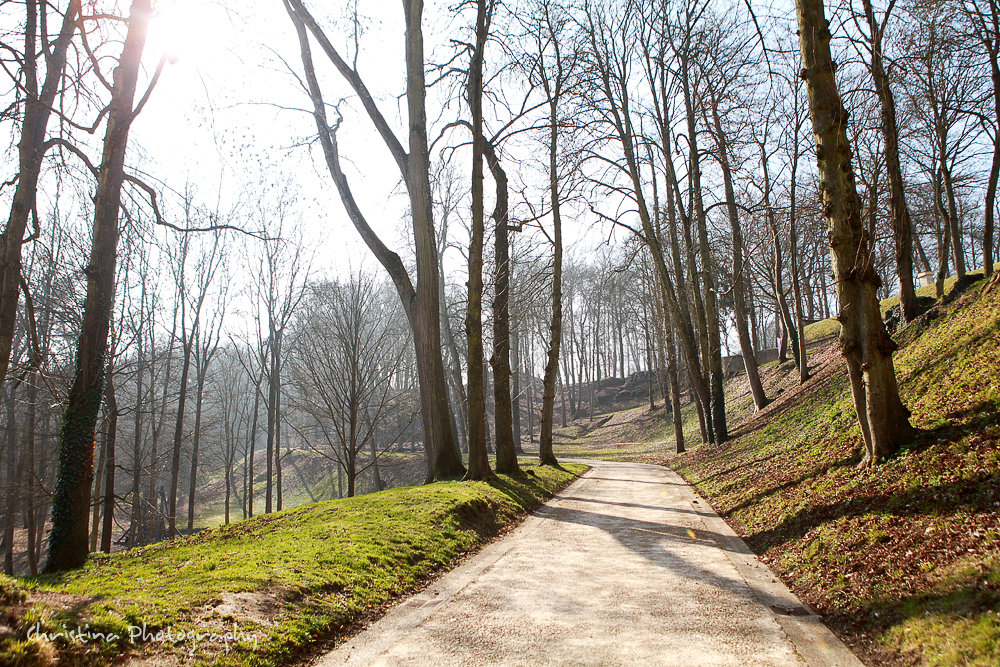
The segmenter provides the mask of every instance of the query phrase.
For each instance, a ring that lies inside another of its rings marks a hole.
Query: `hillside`
[[[802,598],[817,608],[873,664],[995,664],[1000,656],[1000,438],[1000,289],[978,297],[978,286],[952,304],[937,307],[896,335],[902,348],[895,358],[901,393],[920,432],[910,447],[872,471],[856,469],[862,447],[841,357],[833,344],[812,358],[813,378],[800,388],[786,368],[771,367],[766,374],[768,394],[779,398],[757,415],[748,415],[723,447],[701,447],[686,455],[664,457],[664,461],[693,483]]]

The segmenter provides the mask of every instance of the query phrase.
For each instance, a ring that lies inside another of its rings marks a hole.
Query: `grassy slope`
[[[308,449],[295,449],[283,454],[283,508],[291,508],[309,503],[338,498],[338,478],[335,466],[325,456]],[[217,527],[225,522],[225,478],[223,470],[212,470],[201,473],[194,524],[196,528]],[[384,489],[419,484],[423,478],[426,465],[422,454],[392,451],[380,455],[380,472]],[[375,492],[375,486],[371,468],[358,475],[356,494],[360,495]],[[256,494],[263,496],[266,485],[264,457],[259,457],[256,463]],[[236,496],[231,499],[230,513],[233,520],[241,519],[242,508]],[[187,506],[185,497],[179,508],[180,515],[186,516]],[[341,480],[346,493],[346,477]]]
[[[158,652],[176,658],[181,648],[155,643],[137,647],[128,646],[127,626],[145,624],[151,629],[223,631],[237,623],[239,631],[256,634],[259,644],[257,651],[245,641],[228,654],[213,655],[220,647],[216,644],[202,646],[200,658],[214,663],[267,665],[285,662],[318,637],[338,636],[402,594],[415,589],[462,554],[484,543],[528,508],[555,492],[583,470],[583,466],[567,466],[567,470],[528,466],[526,475],[498,478],[494,483],[446,482],[420,487],[400,488],[351,499],[318,503],[242,521],[181,540],[91,559],[82,570],[0,584],[0,631],[5,623],[19,626],[13,636],[0,636],[0,664],[45,664],[53,650],[43,642],[23,642],[26,629],[37,621],[53,630],[87,623],[92,631],[114,632],[126,638],[117,644],[91,645],[91,653],[62,656],[88,664],[110,661],[119,651]],[[14,588],[28,589],[29,598],[22,602]]]
[[[673,447],[673,430],[669,412],[665,413],[661,400],[656,410],[650,410],[648,405],[595,416],[593,421],[586,417],[569,422],[566,427],[555,427],[554,432],[554,452],[558,458],[578,458],[644,461],[667,452],[667,446]],[[697,415],[691,410],[685,410],[684,432],[687,439],[696,438],[698,433]]]
[[[898,334],[903,346],[895,358],[901,393],[921,433],[911,446],[870,472],[856,469],[862,447],[842,360],[834,344],[814,356],[814,378],[800,388],[788,367],[771,366],[766,372],[769,395],[780,397],[772,405],[735,428],[734,439],[721,448],[699,447],[694,453],[668,458],[668,463],[691,481],[803,598],[832,620],[870,663],[995,664],[1000,660],[1000,325],[1000,289],[980,298],[970,295]]]
[[[803,327],[805,336],[808,343],[838,335],[840,331],[840,324],[833,318],[828,318]],[[935,284],[917,288],[916,293],[917,297],[923,297],[936,298],[936,289]],[[895,295],[880,302],[883,317],[886,312],[899,303],[899,296]],[[956,275],[945,279],[944,289],[945,295],[952,289],[958,280]],[[982,276],[982,272],[971,271],[968,276]],[[996,270],[1000,271],[1000,262],[996,266]]]

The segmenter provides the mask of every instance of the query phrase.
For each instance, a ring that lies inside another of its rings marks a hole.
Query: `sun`
[[[218,12],[213,10],[217,3],[204,0],[161,0],[155,3],[152,18],[150,22],[148,40],[151,46],[157,49],[172,62],[177,63],[198,65],[210,57],[217,35],[213,38],[214,27],[217,28]]]

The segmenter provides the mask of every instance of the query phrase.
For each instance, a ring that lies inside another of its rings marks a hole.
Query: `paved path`
[[[727,525],[673,471],[653,465],[588,461],[594,468],[537,511],[507,537],[491,545],[319,661],[319,665],[633,665],[861,665],[845,646],[764,567]]]

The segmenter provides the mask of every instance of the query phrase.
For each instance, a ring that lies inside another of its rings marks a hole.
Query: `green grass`
[[[526,475],[498,477],[494,482],[443,482],[425,486],[399,488],[355,498],[317,503],[242,521],[182,539],[111,555],[92,557],[82,569],[52,576],[0,581],[0,602],[15,604],[20,591],[30,590],[29,606],[17,612],[18,638],[0,641],[0,664],[46,664],[53,650],[42,641],[25,642],[24,631],[36,622],[52,631],[81,624],[93,631],[119,634],[121,641],[77,646],[68,656],[85,652],[85,664],[108,663],[121,652],[184,652],[187,646],[150,642],[137,647],[128,642],[128,626],[145,626],[150,630],[222,632],[236,624],[240,632],[256,637],[256,649],[250,641],[237,642],[229,653],[220,652],[218,643],[201,645],[194,656],[207,664],[274,665],[287,662],[318,637],[335,636],[397,597],[420,586],[428,577],[498,533],[502,527],[570,481],[586,467],[569,465],[564,469],[525,465]]]
[[[840,323],[831,317],[806,326],[804,331],[807,344],[840,334]],[[895,295],[879,302],[883,317],[893,307],[899,304],[899,296]],[[923,297],[936,298],[936,286],[932,285],[921,287],[915,290],[917,297]],[[958,279],[955,275],[944,280],[944,293],[947,294],[955,285]],[[972,271],[966,275],[971,278],[982,277],[982,271]],[[996,266],[996,270],[1000,271],[1000,262]]]
[[[969,295],[897,333],[901,348],[895,360],[901,395],[919,435],[898,454],[869,471],[856,468],[863,450],[843,363],[834,345],[815,355],[816,376],[800,388],[786,369],[769,368],[764,377],[770,397],[780,385],[786,388],[775,403],[756,416],[748,413],[735,430],[736,437],[721,447],[701,446],[691,453],[670,458],[668,463],[694,484],[805,601],[819,609],[870,662],[992,665],[1000,661],[1000,352],[1000,289],[979,297],[974,287]]]
[[[662,399],[656,410],[650,411],[647,404],[597,415],[591,420],[586,416],[554,429],[554,452],[558,458],[578,458],[608,460],[644,461],[657,457],[674,448],[673,428],[669,412],[664,412]],[[698,425],[696,413],[691,405],[685,405],[682,410],[685,436],[688,440],[698,437]]]

